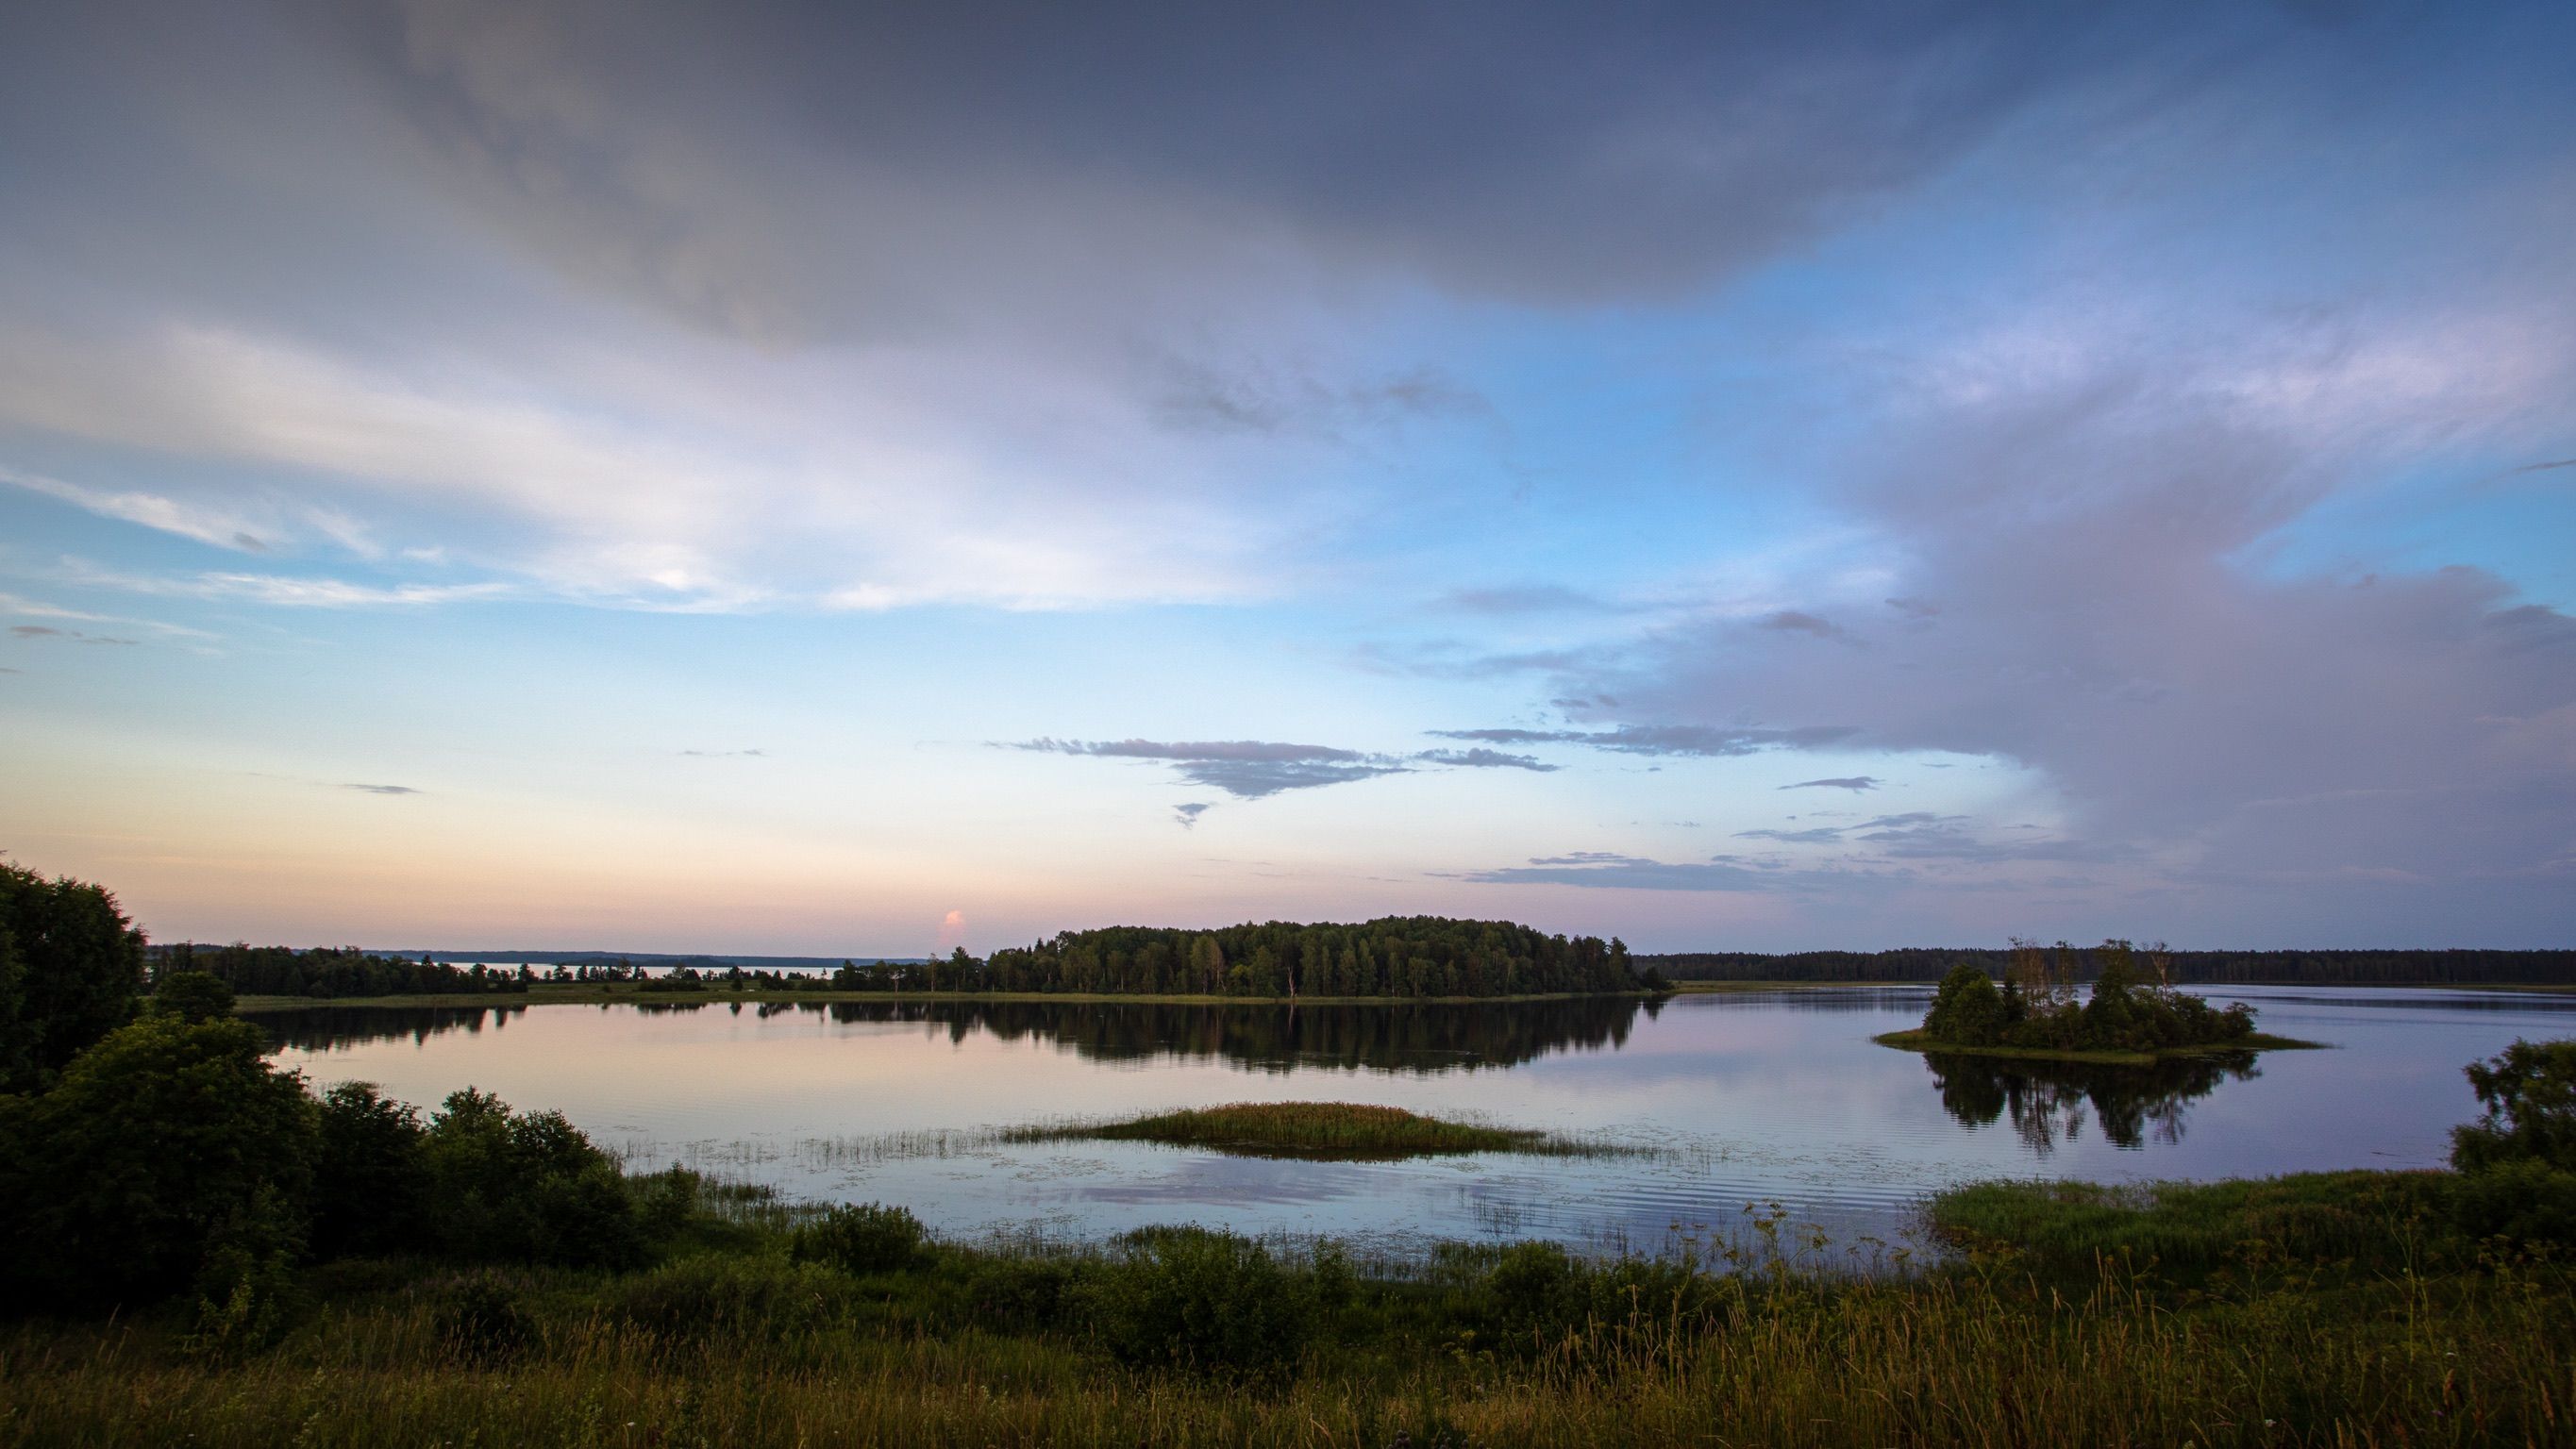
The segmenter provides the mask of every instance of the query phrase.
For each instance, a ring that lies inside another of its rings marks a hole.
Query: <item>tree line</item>
[[[319,999],[396,995],[525,993],[534,977],[527,967],[495,970],[479,963],[468,968],[434,962],[426,956],[417,961],[368,953],[353,947],[298,949],[288,947],[179,943],[145,948],[153,977],[192,970],[214,976],[241,995],[301,996]]]
[[[1017,992],[1081,992],[1115,994],[1194,994],[1247,997],[1486,997],[1540,994],[1633,992],[1653,987],[1636,972],[1621,940],[1551,935],[1515,923],[1420,916],[1382,918],[1359,924],[1250,923],[1213,930],[1125,927],[1062,933],[1027,947],[998,950],[972,976],[984,990]],[[961,951],[952,961],[972,967]]]
[[[2576,984],[2576,950],[2358,949],[2351,950],[2165,951],[2173,983],[2195,985],[2282,984],[2327,985]],[[2010,969],[2011,948],[1916,948],[1872,952],[1820,951],[1790,953],[1710,952],[1640,955],[1637,963],[1678,981],[1934,982],[1963,961],[1998,977]],[[2081,967],[2086,981],[2098,967],[2088,962]]]

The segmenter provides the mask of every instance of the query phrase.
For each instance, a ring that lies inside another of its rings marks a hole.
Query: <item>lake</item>
[[[2441,1165],[2452,1126],[2475,1115],[2462,1067],[2516,1039],[2576,1035],[2576,996],[2424,989],[2235,988],[2203,994],[2256,1006],[2262,1029],[2334,1048],[2106,1071],[1900,1053],[1869,1038],[1920,1022],[1928,987],[1852,987],[1635,1000],[1317,1008],[884,1001],[306,1009],[257,1015],[317,1087],[358,1078],[425,1108],[470,1084],[524,1108],[554,1108],[639,1168],[675,1163],[775,1185],[792,1198],[900,1203],[948,1235],[1094,1239],[1147,1224],[1191,1221],[1254,1233],[1331,1234],[1389,1253],[1441,1238],[1547,1237],[1590,1249],[1661,1249],[1673,1235],[1740,1232],[1746,1205],[1777,1203],[1850,1249],[1904,1236],[1926,1191],[1977,1178],[2044,1175],[2127,1182]],[[1646,1152],[1582,1159],[1493,1156],[1352,1164],[1244,1159],[1138,1143],[995,1144],[978,1134],[1015,1125],[1253,1100],[1347,1100],[1603,1138]]]

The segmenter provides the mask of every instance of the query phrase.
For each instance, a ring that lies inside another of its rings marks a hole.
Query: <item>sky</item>
[[[0,851],[26,867],[106,882],[156,939],[871,955],[1018,944],[1070,928],[1445,913],[1622,937],[1639,950],[1784,950],[2132,937],[2191,947],[2576,946],[2576,86],[2576,10],[2563,5],[833,5],[407,1],[204,5],[0,6]]]

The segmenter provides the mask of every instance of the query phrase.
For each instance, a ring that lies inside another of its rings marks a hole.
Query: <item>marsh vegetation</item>
[[[1385,1161],[1422,1156],[1486,1153],[1514,1153],[1548,1156],[1605,1156],[1631,1154],[1644,1150],[1599,1140],[1561,1137],[1537,1131],[1446,1120],[1393,1107],[1339,1102],[1244,1103],[1158,1113],[1121,1121],[1041,1125],[1002,1133],[1003,1140],[1025,1142],[1086,1139],[1148,1142],[1205,1149],[1233,1155],[1339,1161]]]

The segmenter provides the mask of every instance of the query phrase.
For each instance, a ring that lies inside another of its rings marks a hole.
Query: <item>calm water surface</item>
[[[1926,1190],[1996,1175],[2127,1181],[2441,1164],[2450,1127],[2474,1114],[2460,1067],[2516,1039],[2576,1035],[2576,997],[2434,990],[2246,988],[2206,994],[2256,1005],[2262,1028],[2336,1048],[2114,1072],[2029,1068],[1892,1051],[1869,1037],[1919,1022],[1927,988],[1850,988],[1630,1001],[1320,1009],[981,1004],[692,1007],[318,1008],[259,1017],[318,1086],[359,1078],[424,1107],[469,1084],[527,1108],[553,1108],[642,1166],[674,1162],[773,1184],[796,1198],[900,1202],[946,1233],[1093,1238],[1152,1223],[1193,1221],[1259,1233],[1333,1233],[1396,1252],[1435,1238],[1548,1237],[1586,1246],[1660,1247],[1674,1231],[1734,1230],[1747,1204],[1777,1202],[1843,1241],[1904,1235]],[[1377,1165],[1263,1161],[1133,1143],[991,1144],[977,1129],[1247,1100],[1349,1100],[1599,1137],[1656,1150],[1650,1155],[1575,1160],[1488,1156]]]

